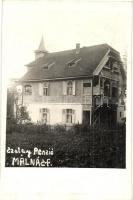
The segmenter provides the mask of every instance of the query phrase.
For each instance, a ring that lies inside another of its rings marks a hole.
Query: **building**
[[[22,95],[19,100],[23,106],[26,106],[29,112],[30,117],[34,123],[44,123],[52,125],[57,124],[67,124],[65,125],[80,124],[84,123],[92,125],[99,124],[113,124],[117,122],[121,122],[124,115],[124,109],[125,107],[123,99],[125,80],[125,74],[119,52],[117,51],[107,44],[103,44],[94,46],[80,48],[80,43],[77,44],[75,49],[58,52],[49,53],[45,48],[43,38],[42,39],[39,47],[35,52],[35,60],[27,65],[27,72],[20,81],[22,85]]]

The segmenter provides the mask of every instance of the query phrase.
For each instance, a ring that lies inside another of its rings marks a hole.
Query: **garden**
[[[125,125],[119,125],[112,129],[106,129],[99,127],[92,128],[91,126],[75,125],[71,128],[61,125],[49,126],[44,124],[38,125],[30,123],[26,124],[17,124],[15,122],[7,123],[6,146],[6,167],[12,167],[12,157],[16,156],[15,152],[11,153],[7,153],[7,148],[15,149],[19,148],[25,150],[30,150],[32,153],[35,147],[41,150],[45,150],[52,149],[53,153],[52,156],[46,155],[39,155],[40,158],[51,158],[51,167],[67,167],[90,168],[125,168],[126,166],[125,162],[126,158],[126,142]],[[17,157],[21,158],[22,154],[18,152]],[[23,157],[26,157],[25,153]]]

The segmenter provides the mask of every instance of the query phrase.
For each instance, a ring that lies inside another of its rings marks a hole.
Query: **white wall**
[[[35,103],[31,104],[25,104],[25,107],[26,105],[28,112],[29,110],[29,114],[33,122],[35,122],[35,123],[41,119],[40,116],[40,110],[41,108],[45,108],[49,109],[50,113],[50,117],[49,122],[51,125],[59,123],[62,123],[62,110],[65,109],[71,109],[75,110],[75,123],[82,123],[82,105],[80,104],[52,104],[40,103],[36,104],[38,103]]]

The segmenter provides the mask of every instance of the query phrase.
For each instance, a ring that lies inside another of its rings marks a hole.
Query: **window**
[[[67,84],[67,95],[72,95],[73,91],[73,85],[72,81],[69,81]]]
[[[32,95],[32,86],[30,85],[25,85],[24,87],[24,91],[25,95]]]
[[[110,83],[107,79],[104,83],[104,96],[108,96],[109,98],[110,94]]]
[[[115,61],[114,63],[113,61],[112,68],[112,72],[119,74],[120,70],[119,72],[119,64]]]
[[[63,112],[63,122],[66,123],[70,124],[75,123],[75,111],[71,109],[64,109]]]
[[[67,65],[69,67],[74,67],[80,62],[81,58],[77,59],[74,59],[68,62]]]
[[[112,65],[113,67],[113,69],[118,69],[118,63],[116,61],[112,63],[114,64]]]
[[[91,82],[87,82],[89,83],[83,83],[83,92],[84,94],[88,94],[90,92]]]
[[[122,112],[120,112],[120,119],[122,116]]]
[[[118,95],[118,88],[114,87],[112,87],[112,97],[117,97]]]
[[[44,96],[48,96],[48,82],[45,82],[43,85],[43,94]]]
[[[48,69],[52,67],[54,64],[55,66],[55,62],[51,62],[53,63],[46,63],[43,65],[43,69]]]
[[[66,123],[72,123],[72,109],[67,109],[66,112]]]
[[[76,85],[76,81],[74,80],[72,81],[63,81],[63,88],[62,86],[63,90],[63,95],[67,95],[71,96],[72,95],[76,95],[76,87],[75,89]]]
[[[41,116],[41,121],[45,124],[47,124],[49,121],[49,110],[46,108],[42,108],[41,110],[40,108]]]

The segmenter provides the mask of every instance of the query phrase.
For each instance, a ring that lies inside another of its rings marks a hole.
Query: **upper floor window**
[[[112,87],[112,97],[118,97],[118,88],[116,87]]]
[[[62,87],[63,85],[62,90],[63,88],[62,92],[63,90],[63,95],[69,95],[69,96],[77,94],[76,93],[76,81],[74,80],[71,80],[67,81],[63,81]]]
[[[69,81],[67,84],[67,95],[72,95],[73,87],[73,85],[72,81]]]
[[[112,72],[119,74],[120,70],[119,72],[119,66],[118,62],[114,61],[116,62],[113,62],[112,68]]]
[[[107,79],[104,83],[104,96],[108,96],[109,98],[110,94],[110,83]]]
[[[38,83],[38,92],[40,96],[48,96],[49,94],[49,82],[40,82],[42,83]]]
[[[32,86],[30,85],[25,85],[24,87],[24,91],[25,95],[32,95]]]
[[[90,92],[91,82],[85,82],[87,83],[83,83],[83,92],[84,94],[88,94]]]
[[[48,82],[45,82],[43,85],[43,94],[44,96],[48,96]]]

